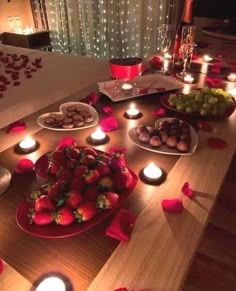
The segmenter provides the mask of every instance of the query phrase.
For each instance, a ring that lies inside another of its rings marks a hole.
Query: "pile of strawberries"
[[[0,51],[0,98],[3,97],[3,93],[7,90],[7,85],[8,87],[11,83],[13,86],[19,86],[20,84],[20,75],[25,75],[26,79],[32,78],[32,74],[42,67],[42,58],[36,58],[32,60],[26,55],[22,54],[21,55],[8,53],[4,54],[4,52]]]
[[[89,147],[80,147],[75,145],[65,146],[57,147],[57,149],[43,156],[36,162],[35,167],[37,174],[48,179],[46,184],[37,190],[32,192],[29,199],[32,204],[32,208],[29,212],[30,222],[39,225],[46,225],[53,223],[64,226],[70,225],[76,221],[79,223],[89,221],[104,210],[119,207],[120,204],[133,189],[137,181],[137,176],[127,168],[124,152],[114,152],[110,155]]]

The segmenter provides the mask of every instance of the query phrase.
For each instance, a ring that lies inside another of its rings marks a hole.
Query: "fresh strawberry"
[[[62,151],[55,151],[51,153],[50,159],[53,163],[58,165],[61,166],[65,166],[66,162],[66,156],[64,152]]]
[[[51,185],[48,185],[48,195],[51,199],[55,199],[56,197],[60,196],[60,195],[64,190],[65,192],[65,183],[62,181],[57,181]]]
[[[55,215],[55,219],[56,223],[60,225],[65,226],[72,224],[72,223],[75,219],[74,213],[73,212],[70,208],[66,207],[63,207],[57,211]]]
[[[114,187],[114,183],[112,178],[108,177],[101,177],[103,178],[99,179],[98,184],[99,189],[101,189],[103,191],[112,191]]]
[[[41,177],[47,179],[49,177],[48,172],[49,163],[49,159],[47,155],[42,155],[35,163],[35,169],[37,174]]]
[[[75,158],[70,158],[67,162],[66,164],[66,168],[74,170],[73,169],[76,167],[77,161]]]
[[[123,154],[121,153],[117,153],[113,154],[113,155],[110,160],[110,166],[112,170],[117,170],[122,168],[126,166],[126,161]]]
[[[34,208],[36,212],[40,211],[47,210],[51,211],[55,209],[55,206],[53,202],[50,198],[50,197],[46,195],[42,195],[36,199],[34,204]]]
[[[83,175],[85,183],[88,184],[95,184],[98,180],[100,177],[100,175],[98,171],[96,170],[89,170]]]
[[[50,164],[48,170],[50,174],[55,175],[59,172],[61,171],[62,167],[58,164],[53,162],[53,163]]]
[[[103,161],[99,161],[97,167],[96,165],[96,170],[98,170],[98,173],[99,171],[101,177],[109,176],[111,173],[110,167],[104,162]]]
[[[98,160],[103,162],[107,164],[111,163],[110,162],[111,157],[105,154],[102,154],[98,156],[97,159]]]
[[[119,195],[117,193],[111,192],[106,192],[104,193],[99,195],[97,199],[97,207],[100,208],[105,209],[110,208],[119,207],[120,203],[119,199]]]
[[[126,190],[130,188],[133,182],[133,177],[129,171],[127,167],[124,167],[119,170],[116,171],[114,176],[114,180],[115,188],[117,191],[121,191]]]
[[[31,219],[31,223],[35,223],[37,225],[45,225],[50,224],[53,220],[53,215],[48,211],[40,211],[38,212],[34,212],[30,215]]]
[[[80,160],[81,164],[85,165],[86,166],[91,167],[95,165],[97,161],[96,162],[96,158],[92,155],[84,155]]]
[[[67,152],[67,157],[69,158],[78,159],[80,156],[80,149],[77,147],[72,147],[68,149]]]
[[[80,191],[82,192],[84,188],[85,184],[85,183],[82,177],[74,177],[70,183],[69,186],[70,190],[75,190]]]
[[[75,209],[81,204],[84,199],[82,195],[79,191],[74,190],[67,192],[67,197],[68,197],[66,201],[66,205],[70,208]]]
[[[96,185],[88,185],[86,189],[84,194],[86,199],[88,200],[95,201],[96,201],[99,194],[99,193],[98,189]]]
[[[84,148],[82,152],[83,152],[83,154],[87,155],[91,155],[95,157],[98,155],[98,154],[96,150],[92,148],[87,147],[85,148]]]
[[[72,172],[68,169],[64,168],[66,169],[64,169],[60,172],[59,172],[57,176],[59,182],[60,181],[71,181],[73,177],[73,176]]]
[[[76,140],[72,137],[64,137],[64,139],[63,137],[57,145],[56,148],[58,150],[63,150],[61,151],[67,150],[71,147],[75,147],[77,145]]]
[[[73,175],[74,173],[74,176],[78,177],[82,177],[88,169],[88,167],[84,165],[81,165],[77,166],[74,170]]]
[[[96,214],[97,210],[94,202],[85,202],[78,207],[75,212],[75,216],[78,221],[78,222],[87,221],[91,220]]]

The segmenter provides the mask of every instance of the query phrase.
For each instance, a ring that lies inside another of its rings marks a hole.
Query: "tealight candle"
[[[204,55],[203,58],[204,63],[205,62],[209,62],[212,61],[213,58],[208,55]]]
[[[66,287],[64,281],[61,279],[57,277],[49,277],[45,279],[37,286],[36,291],[50,291],[54,290],[61,291],[66,291]]]
[[[228,78],[228,80],[232,82],[236,82],[236,73],[230,73],[227,78]]]
[[[36,142],[32,137],[28,136],[27,136],[19,143],[19,147],[21,150],[26,152],[34,150],[36,147]]]
[[[162,169],[157,166],[153,163],[150,163],[149,165],[142,169],[142,170],[140,173],[140,178],[145,182],[151,184],[159,184],[164,180],[165,176],[165,174]]]
[[[98,143],[104,142],[106,138],[106,133],[102,131],[102,130],[99,126],[96,131],[91,134],[91,138],[93,142]]]
[[[188,74],[184,76],[184,82],[189,84],[193,83],[194,79],[192,75],[190,74]]]
[[[140,115],[140,111],[136,108],[134,103],[131,103],[130,106],[131,107],[127,110],[125,115],[129,118],[132,118],[130,119],[134,118],[134,119],[139,117]]]
[[[124,83],[121,87],[123,92],[126,94],[131,94],[133,89],[133,86],[132,85],[128,83]]]

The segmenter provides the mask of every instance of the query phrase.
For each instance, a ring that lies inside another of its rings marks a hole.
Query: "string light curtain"
[[[176,8],[180,0],[82,0],[31,0],[35,19],[43,19],[38,22],[40,28],[49,28],[52,42],[53,51],[61,53],[68,53],[92,56],[103,58],[122,58],[132,56],[145,57],[155,52],[158,47],[158,27],[165,23],[176,23]]]

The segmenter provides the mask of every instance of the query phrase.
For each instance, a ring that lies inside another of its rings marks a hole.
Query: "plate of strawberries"
[[[16,218],[19,227],[26,232],[32,235],[47,238],[57,238],[75,235],[85,231],[100,223],[116,211],[127,198],[133,190],[138,180],[137,176],[127,165],[124,152],[120,151],[115,151],[109,154],[90,147],[85,147],[77,146],[75,141],[64,144],[59,144],[56,149],[41,156],[35,163],[35,170],[38,175],[46,179],[46,183],[40,187],[32,191],[20,204],[17,209]]]

